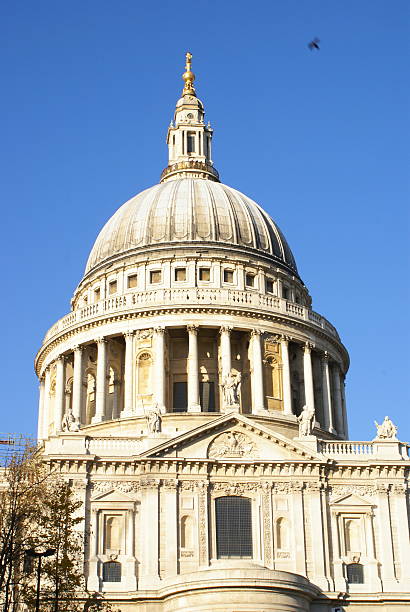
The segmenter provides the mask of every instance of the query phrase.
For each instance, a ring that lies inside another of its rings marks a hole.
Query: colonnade
[[[71,407],[73,429],[85,424],[83,418],[84,388],[84,350],[88,345],[75,345],[69,354],[61,355],[55,360],[54,418],[50,419],[50,376],[52,364],[48,366],[40,383],[40,396],[38,438],[48,438],[50,421],[54,422],[54,433],[62,430],[63,417],[67,412],[67,406]],[[328,353],[321,351],[321,379],[322,407],[321,427],[331,433],[347,434],[343,387],[340,366],[329,358]],[[249,331],[249,349],[251,392],[251,414],[268,415],[264,386],[264,331],[257,329]],[[166,342],[167,327],[155,327],[152,332],[154,357],[152,365],[153,393],[153,404],[163,413],[172,411],[172,407],[167,405]],[[144,408],[135,404],[135,331],[128,331],[123,334],[125,345],[122,376],[122,412],[116,416],[123,418],[144,415]],[[187,412],[196,413],[201,412],[200,397],[200,374],[198,344],[199,325],[188,325],[187,390]],[[107,416],[107,382],[108,362],[107,345],[110,338],[100,337],[93,342],[97,349],[95,384],[95,410],[90,423],[98,423],[113,417]],[[281,397],[283,414],[291,416],[296,412],[292,404],[292,383],[289,344],[295,340],[283,335],[276,338],[280,345],[282,382]],[[315,409],[315,390],[312,358],[313,344],[309,342],[299,343],[298,347],[303,351],[303,372],[304,404]],[[219,330],[219,383],[222,387],[232,368],[231,345],[232,327],[222,326]],[[65,366],[68,358],[71,362],[73,375],[71,389],[67,391]],[[222,400],[221,409],[229,409]],[[67,393],[73,394],[67,403]]]

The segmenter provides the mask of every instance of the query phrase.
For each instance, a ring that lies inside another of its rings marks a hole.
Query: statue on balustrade
[[[313,431],[315,412],[314,408],[304,405],[301,414],[297,418],[299,425],[299,437],[303,437],[310,436]]]
[[[161,423],[162,419],[161,416],[160,411],[157,404],[156,404],[153,409],[149,410],[146,416],[148,431],[151,433],[160,433],[161,429]]]
[[[223,385],[224,400],[226,406],[238,406],[240,402],[241,382],[241,374],[232,369],[225,378]]]
[[[397,440],[397,428],[392,422],[388,416],[385,416],[384,420],[382,424],[378,424],[377,421],[374,421],[377,429],[377,433],[376,440]]]
[[[62,431],[75,432],[79,431],[80,427],[79,420],[74,416],[71,408],[68,408],[65,413],[63,417],[61,425]]]

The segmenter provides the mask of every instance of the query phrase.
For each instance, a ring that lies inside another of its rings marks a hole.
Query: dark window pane
[[[173,387],[173,412],[187,412],[187,382],[174,382]]]
[[[188,153],[192,153],[195,152],[195,133],[191,133],[189,132],[187,136],[187,145]]]
[[[363,565],[356,563],[351,564],[347,565],[347,579],[348,583],[355,584],[364,584],[364,576]]]
[[[253,553],[252,546],[252,523],[251,500],[247,498],[234,496],[228,496],[217,498],[215,502],[216,520],[217,558],[228,558],[232,557],[245,558],[252,557]]]
[[[103,563],[103,581],[108,582],[121,582],[121,563],[114,561],[111,561]]]
[[[200,404],[203,412],[215,412],[215,395],[214,382],[200,382]]]
[[[200,268],[199,271],[199,280],[204,281],[210,281],[210,268]]]

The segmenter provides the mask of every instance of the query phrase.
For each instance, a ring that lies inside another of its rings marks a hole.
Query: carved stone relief
[[[257,458],[259,455],[257,451],[255,443],[244,433],[236,431],[232,431],[223,433],[215,437],[208,447],[208,458]]]

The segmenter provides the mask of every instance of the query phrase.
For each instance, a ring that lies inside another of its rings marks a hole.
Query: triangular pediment
[[[332,505],[337,506],[349,507],[366,506],[372,506],[372,502],[356,494],[352,493],[353,494],[345,494],[337,498],[332,501]]]
[[[114,488],[112,488],[104,492],[99,492],[92,496],[92,501],[105,502],[129,502],[133,501],[133,498],[119,490]]]
[[[288,460],[323,461],[322,457],[298,442],[287,438],[271,429],[244,416],[236,413],[230,413],[219,417],[206,424],[189,431],[150,449],[139,456],[146,457],[160,457],[169,458],[174,457],[190,459],[208,459],[225,461],[244,460],[284,461]]]

